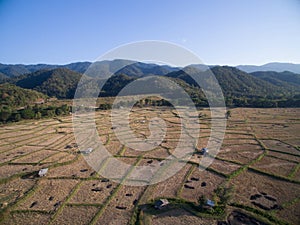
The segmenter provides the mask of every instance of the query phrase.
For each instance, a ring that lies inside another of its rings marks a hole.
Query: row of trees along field
[[[3,106],[0,110],[0,123],[15,122],[17,122],[23,119],[33,119],[50,118],[56,116],[68,115],[70,112],[70,107],[65,104],[61,106],[45,106],[41,105],[29,106],[19,109],[13,109],[7,106]]]
[[[296,95],[290,98],[280,97],[276,98],[268,97],[256,97],[258,96],[250,97],[225,97],[225,103],[227,107],[249,107],[266,108],[289,107],[300,107],[300,95]],[[127,101],[121,101],[117,103],[116,107],[127,107],[133,105],[136,107],[159,106],[171,106],[170,102],[164,99],[157,99],[148,98],[137,101],[139,102],[133,102],[129,100]],[[196,107],[209,107],[209,103],[205,98],[201,98],[193,97],[192,100]],[[112,108],[112,103],[101,103],[98,108],[100,110],[108,110]],[[187,102],[189,102],[184,99],[176,99],[172,101],[176,105],[186,106]]]

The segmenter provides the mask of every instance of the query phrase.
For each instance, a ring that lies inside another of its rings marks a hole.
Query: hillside
[[[225,96],[244,96],[251,97],[255,96],[278,95],[283,93],[286,94],[290,94],[288,89],[284,87],[277,86],[269,82],[262,80],[244,72],[233,67],[223,66],[217,66],[210,69],[216,77],[222,89]],[[193,74],[196,76],[202,76],[203,72],[192,66],[188,66],[181,70],[167,74],[166,76],[182,79],[189,84],[194,86],[198,86],[196,82],[188,74]]]
[[[114,74],[122,68],[126,67],[128,65],[135,63],[135,61],[119,59],[116,59],[111,61],[107,60],[102,61],[98,61],[92,64],[85,72],[86,75],[95,78],[107,78],[113,75]],[[122,72],[119,72],[119,74],[122,74]]]
[[[4,83],[6,84],[0,84],[1,107],[0,108],[15,108],[22,107],[35,102],[41,98],[46,100],[47,96],[43,94],[33,90],[23,89],[25,88],[18,87],[12,84]]]
[[[0,72],[0,83],[5,82],[8,78],[9,77],[4,74]]]
[[[116,74],[125,74],[128,76],[137,77],[141,77],[155,75],[161,75],[159,76],[165,75],[171,72],[179,70],[179,68],[173,67],[172,67],[165,65],[150,64],[138,62],[131,64],[124,67],[115,73]]]
[[[262,79],[278,86],[278,85],[283,86],[289,85],[292,87],[290,88],[300,85],[300,74],[296,74],[288,71],[281,72],[267,71],[260,71],[251,73],[250,74],[258,78]]]
[[[108,81],[104,84],[100,94],[101,97],[112,96],[116,96],[126,85],[135,80],[135,78],[122,74],[118,75],[116,75],[107,80]]]
[[[0,64],[0,73],[1,73],[8,77],[15,77],[23,74],[30,73],[30,72],[26,67],[25,65],[20,64],[16,65],[12,65]]]
[[[211,69],[215,75],[220,84],[225,95],[234,95],[236,94],[242,96],[277,96],[281,94],[288,95],[292,94],[290,91],[289,87],[277,85],[271,83],[252,76],[240,70],[233,67],[223,66],[225,67],[215,67]]]
[[[82,75],[82,74],[75,72],[65,68],[57,68],[59,69],[47,70],[42,70],[26,75],[20,77],[14,81],[16,85],[21,87],[35,90],[43,93],[49,96],[54,96],[58,98],[73,98],[77,85]]]

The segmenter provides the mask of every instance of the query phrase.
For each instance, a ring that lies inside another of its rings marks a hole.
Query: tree
[[[61,108],[64,114],[68,114],[70,111],[70,107],[66,104],[65,104],[61,106]]]
[[[54,117],[55,115],[55,110],[51,109],[48,109],[46,112],[47,116],[50,117]]]
[[[112,105],[111,105],[107,103],[103,103],[105,104],[100,104],[99,107],[100,110],[106,110],[111,109]]]
[[[35,115],[34,111],[30,108],[27,108],[23,110],[22,109],[21,114],[22,118],[27,119],[33,119]]]
[[[220,204],[222,205],[226,205],[230,201],[233,191],[233,186],[229,186],[231,187],[218,187],[215,191],[216,195],[218,196],[220,200]]]
[[[36,120],[37,119],[41,119],[42,117],[42,116],[41,112],[37,112],[35,115]]]
[[[63,114],[64,113],[62,109],[61,108],[57,108],[55,111],[55,114],[59,116]]]
[[[228,119],[231,117],[231,111],[229,110],[228,109],[225,116],[227,120]]]
[[[150,98],[146,98],[145,101],[145,105],[147,106],[151,104],[151,99]]]
[[[0,120],[4,122],[5,122],[10,118],[11,114],[11,109],[9,108],[5,108],[7,109],[2,109],[0,112]]]
[[[203,208],[205,205],[207,201],[207,199],[205,195],[201,195],[198,200],[199,206],[201,208]]]
[[[21,115],[18,113],[17,112],[14,116],[14,121],[18,122],[19,121],[21,120]]]

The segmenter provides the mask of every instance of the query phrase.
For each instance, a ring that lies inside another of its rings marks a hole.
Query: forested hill
[[[273,83],[266,80],[263,80],[258,77],[252,75],[242,71],[236,68],[232,67],[225,66],[221,67],[218,66],[211,69],[215,75],[217,79],[225,94],[225,95],[256,96],[278,96],[282,95],[289,96],[297,93],[297,88],[292,88],[287,84],[282,84],[284,83],[279,84]]]
[[[48,97],[47,96],[43,94],[33,90],[24,89],[16,86],[12,84],[4,83],[6,84],[0,84],[0,90],[1,104],[0,111],[2,107],[3,108],[16,108],[26,106],[29,104],[33,104],[38,101],[44,100]]]
[[[288,84],[277,84],[264,80],[233,67],[223,66],[217,66],[210,69],[213,74],[214,74],[220,85],[225,96],[233,96],[238,97],[242,96],[247,97],[259,96],[263,97],[267,96],[292,95],[297,93],[297,90],[295,86],[293,88]],[[179,71],[176,71],[168,74],[165,76],[182,79],[190,85],[197,86],[197,83],[193,80],[189,74],[194,74],[200,77],[202,72],[197,70],[194,66],[188,66]],[[297,76],[300,78],[300,75]]]
[[[239,106],[255,106],[259,107],[290,106],[300,106],[300,102],[298,98],[300,93],[300,75],[289,72],[256,72],[249,74],[234,67],[224,66],[215,66],[210,69],[216,77],[222,89],[228,105]],[[203,69],[203,65],[193,65],[182,68],[142,63],[125,60],[115,60],[111,61],[105,61],[97,62],[95,67],[90,67],[89,72],[96,71],[100,78],[96,76],[95,82],[102,83],[101,78],[109,75],[114,71],[118,71],[106,83],[103,87],[100,96],[116,96],[122,88],[134,80],[152,75],[165,76],[171,78],[185,89],[199,105],[205,104],[205,100],[202,91],[195,82],[189,75],[191,73],[197,76],[202,76]],[[1,74],[4,79],[20,87],[35,90],[51,97],[53,96],[60,99],[69,98],[73,98],[79,81],[83,74],[66,68],[55,68],[53,69],[43,69],[8,79],[6,75]],[[80,64],[69,64],[78,70],[86,68],[89,64],[82,63]],[[122,69],[116,69],[123,65]]]
[[[36,72],[26,75],[20,76],[13,81],[16,85],[23,88],[32,89],[43,93],[51,97],[53,96],[61,99],[64,98],[73,98],[78,83],[82,75],[82,74],[75,72],[65,68],[57,68],[59,69],[47,70],[40,70]]]
[[[295,88],[299,88],[300,82],[300,78],[299,74],[294,73],[287,71],[282,72],[266,71],[257,71],[259,72],[255,72],[251,73],[251,75],[269,82],[276,85],[281,86],[288,87],[286,86],[290,85],[290,88],[297,87]]]

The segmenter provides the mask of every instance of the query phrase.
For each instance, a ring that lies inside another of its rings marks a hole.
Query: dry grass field
[[[35,120],[0,126],[0,224],[8,224],[134,224],[241,224],[241,220],[246,224],[300,224],[300,109],[265,109],[237,108],[231,110],[231,116],[227,122],[227,129],[222,146],[214,162],[204,171],[199,170],[199,161],[202,156],[194,154],[178,173],[162,182],[146,186],[127,186],[115,180],[108,180],[96,173],[87,163],[77,147],[73,131],[71,116],[51,119]],[[95,114],[98,133],[107,150],[114,156],[129,164],[150,166],[159,163],[172,154],[180,135],[180,121],[175,115],[173,110],[134,108],[130,117],[130,126],[137,135],[144,138],[149,135],[148,122],[151,118],[159,117],[165,120],[167,127],[167,133],[163,142],[152,151],[136,151],[122,144],[115,135],[111,124],[109,111],[100,111]],[[216,190],[221,187],[231,189],[231,196],[225,205],[224,213],[212,210],[204,211],[198,210],[198,200],[202,195],[222,206],[220,193]],[[197,148],[205,147],[210,135],[210,114],[208,108],[198,111],[202,115],[199,119],[201,132]],[[169,199],[170,204],[161,210],[154,209],[153,202],[161,198]],[[45,177],[38,177],[37,172],[43,168],[50,168]],[[105,169],[106,164],[103,164],[101,169]]]

